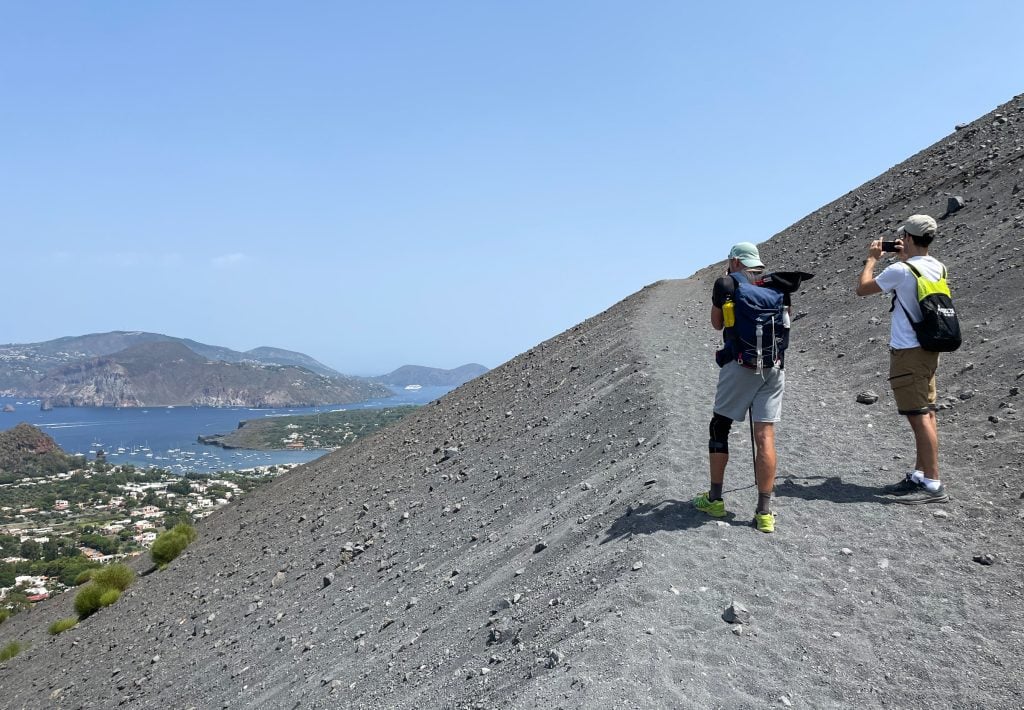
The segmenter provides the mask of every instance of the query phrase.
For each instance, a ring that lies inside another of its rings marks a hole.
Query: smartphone
[[[881,252],[897,252],[898,250],[896,241],[881,241]]]

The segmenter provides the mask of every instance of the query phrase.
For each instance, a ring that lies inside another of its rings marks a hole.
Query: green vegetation
[[[91,580],[93,572],[92,568],[84,570],[76,576],[73,583],[73,586],[80,586]]]
[[[4,646],[0,651],[0,662],[4,662],[18,655],[23,649],[22,645],[18,641],[13,641]]]
[[[92,571],[91,581],[102,587],[106,587],[123,591],[131,585],[135,578],[135,572],[128,566],[124,564],[112,564]]]
[[[84,619],[96,612],[101,608],[100,599],[103,590],[99,586],[95,585],[90,582],[80,590],[76,596],[74,604],[75,609],[80,619]]]
[[[48,632],[52,635],[56,635],[73,627],[78,624],[78,619],[74,617],[66,617],[68,618],[61,619],[51,624],[48,628]]]
[[[241,421],[237,430],[227,434],[201,437],[200,442],[231,448],[241,448],[267,450],[289,448],[289,444],[297,448],[300,441],[303,448],[315,449],[340,447],[354,442],[360,437],[369,435],[403,417],[419,407],[411,405],[384,409],[369,409],[325,412],[320,414],[273,417]]]
[[[118,589],[108,588],[103,590],[99,598],[99,603],[100,607],[104,607],[112,605],[120,598],[121,593]]]
[[[10,617],[11,613],[8,609],[4,608],[0,608],[0,625]]]
[[[135,578],[135,572],[125,564],[114,564],[94,571],[91,580],[77,593],[74,604],[80,620],[87,618],[103,607],[110,606],[118,600],[122,591],[128,588]]]
[[[197,534],[195,528],[186,524],[178,524],[174,528],[159,535],[154,542],[151,548],[151,556],[153,561],[158,567],[163,568],[180,555],[183,550],[195,539]]]

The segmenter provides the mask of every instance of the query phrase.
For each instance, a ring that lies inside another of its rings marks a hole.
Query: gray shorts
[[[752,410],[752,422],[778,422],[781,418],[782,403],[785,384],[785,371],[777,368],[763,370],[761,374],[736,362],[730,362],[720,369],[713,412],[737,421],[744,421],[747,410]]]

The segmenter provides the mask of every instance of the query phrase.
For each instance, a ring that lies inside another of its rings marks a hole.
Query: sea
[[[86,455],[91,461],[101,448],[111,464],[129,463],[142,468],[157,467],[181,474],[189,472],[210,473],[289,463],[306,463],[326,454],[325,450],[280,451],[232,450],[198,443],[197,436],[233,432],[241,421],[273,416],[318,414],[326,412],[426,404],[450,392],[450,387],[424,386],[413,390],[392,386],[393,397],[353,403],[304,408],[259,409],[238,407],[193,407],[189,406],[133,408],[56,408],[42,412],[39,400],[0,397],[0,410],[10,404],[16,411],[0,413],[0,430],[9,429],[22,422],[32,424],[50,435],[66,453]]]

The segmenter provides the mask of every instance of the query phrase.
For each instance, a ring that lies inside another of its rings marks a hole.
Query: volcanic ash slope
[[[772,268],[804,268],[818,275],[796,296],[793,344],[787,356],[787,400],[778,432],[777,534],[761,535],[748,526],[755,501],[746,424],[733,427],[726,499],[731,515],[720,522],[695,513],[687,501],[707,487],[707,428],[717,370],[711,358],[718,336],[708,325],[710,287],[723,263],[683,280],[659,282],[477,379],[379,434],[296,470],[203,522],[198,541],[166,570],[141,578],[122,600],[57,637],[33,636],[32,647],[0,668],[0,695],[8,707],[519,707],[1020,707],[1024,702],[1024,568],[1020,556],[1024,490],[1019,388],[1024,382],[1022,247],[1024,219],[1024,103],[1018,98],[778,234],[761,248]],[[943,475],[953,499],[943,506],[889,506],[875,494],[913,465],[909,431],[886,390],[887,301],[852,296],[867,242],[915,211],[940,215],[951,195],[964,196],[964,209],[945,218],[933,252],[947,264],[968,340],[960,351],[942,358],[939,383]],[[52,604],[0,624],[4,644],[33,617],[45,629]],[[722,614],[735,601],[750,611],[747,624],[728,624]],[[856,394],[871,387],[881,395],[876,405],[857,405]]]

